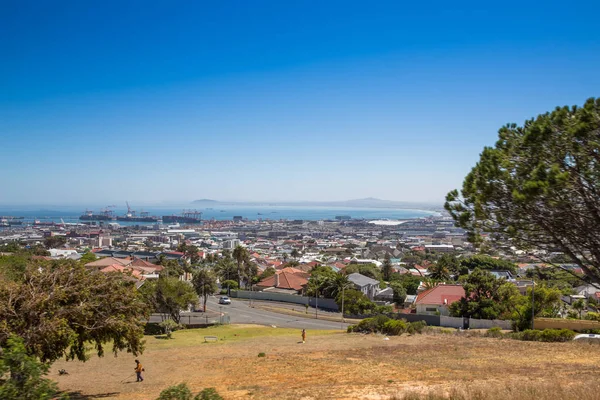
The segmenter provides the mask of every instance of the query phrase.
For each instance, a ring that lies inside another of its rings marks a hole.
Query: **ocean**
[[[365,208],[301,206],[252,206],[218,205],[211,207],[195,207],[191,205],[176,207],[147,206],[136,210],[137,212],[146,211],[151,216],[180,215],[184,208],[202,212],[202,220],[232,220],[234,216],[240,216],[249,220],[322,220],[333,219],[337,216],[349,216],[354,219],[379,220],[385,219],[394,220],[402,220],[437,215],[437,212],[424,210],[383,208]],[[38,207],[0,206],[0,216],[7,216],[24,217],[24,222],[30,222],[36,220],[58,222],[62,219],[66,223],[79,222],[79,216],[85,211],[85,207],[76,207],[72,206]],[[125,215],[127,211],[125,207],[111,208],[115,215]],[[119,221],[120,225],[136,225],[144,223],[130,223]],[[96,214],[100,212],[99,208],[90,209]]]

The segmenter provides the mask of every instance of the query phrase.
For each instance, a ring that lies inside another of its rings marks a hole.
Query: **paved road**
[[[268,325],[266,326],[274,325],[278,327],[303,329],[346,329],[348,325],[340,322],[334,322],[286,315],[250,307],[247,301],[239,301],[232,299],[231,305],[219,305],[216,297],[209,297],[207,304],[208,310],[218,312],[221,310],[230,316],[230,323]]]

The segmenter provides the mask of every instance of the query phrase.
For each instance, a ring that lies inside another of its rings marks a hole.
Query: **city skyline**
[[[69,0],[56,5],[21,2],[3,3],[0,15],[0,34],[11,39],[0,44],[0,127],[3,149],[0,159],[0,204],[107,204],[118,199],[156,203],[190,202],[198,198],[257,202],[339,201],[369,197],[398,201],[442,204],[447,191],[460,187],[484,146],[494,145],[499,127],[510,122],[519,123],[561,105],[579,105],[599,92],[600,43],[594,20],[600,5],[590,1],[568,9],[561,3],[505,2],[498,6],[478,3],[409,5],[384,2],[365,7],[359,2],[295,3],[262,2],[225,4],[185,3],[177,7],[157,2],[124,4],[110,1],[93,6]]]

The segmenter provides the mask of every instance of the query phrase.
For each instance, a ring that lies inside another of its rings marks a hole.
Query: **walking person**
[[[302,334],[301,332],[302,338],[302,343],[305,343],[306,337],[306,330],[304,329],[302,329]]]
[[[137,359],[135,360],[136,366],[134,370],[135,370],[137,377],[137,382],[141,382],[144,380],[142,376],[142,372],[145,371],[141,363]]]

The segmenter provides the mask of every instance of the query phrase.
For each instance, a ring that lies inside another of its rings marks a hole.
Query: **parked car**
[[[225,296],[221,296],[219,299],[219,304],[227,304],[225,305],[231,304],[231,301],[229,297]]]
[[[579,334],[575,336],[573,340],[600,340],[600,334]]]

